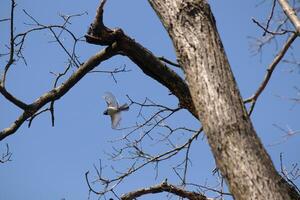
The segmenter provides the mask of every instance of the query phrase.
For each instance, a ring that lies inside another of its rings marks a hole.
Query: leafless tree
[[[300,199],[299,191],[286,176],[282,177],[276,170],[269,156],[256,133],[249,117],[252,112],[259,97],[268,84],[273,72],[288,50],[300,34],[300,22],[296,14],[298,10],[293,8],[286,0],[273,1],[271,12],[266,24],[253,20],[263,31],[263,36],[270,40],[282,35],[289,36],[266,70],[266,75],[258,89],[250,98],[243,100],[238,89],[216,27],[216,23],[208,3],[203,0],[147,0],[157,14],[173,42],[177,54],[178,64],[162,57],[158,57],[124,33],[121,29],[111,29],[105,26],[103,20],[104,7],[106,0],[101,1],[96,12],[96,16],[85,37],[87,43],[104,46],[105,48],[88,59],[84,62],[80,61],[76,53],[76,45],[83,40],[78,37],[67,28],[70,19],[81,15],[62,16],[64,22],[60,25],[44,25],[25,11],[26,15],[30,18],[33,24],[33,28],[23,33],[15,34],[14,29],[14,17],[15,1],[11,0],[12,4],[10,19],[2,19],[10,22],[10,39],[7,54],[9,58],[0,82],[0,92],[5,98],[23,111],[13,124],[0,132],[0,141],[13,134],[27,120],[30,126],[35,117],[45,112],[50,112],[53,126],[55,121],[54,108],[55,102],[63,96],[87,74],[91,72],[102,62],[116,55],[123,55],[130,59],[148,76],[152,78],[170,90],[171,94],[178,98],[179,104],[178,108],[170,108],[147,99],[143,102],[137,102],[128,96],[132,105],[140,106],[139,116],[143,121],[136,124],[121,140],[124,146],[111,153],[112,159],[118,159],[127,155],[127,159],[133,160],[132,164],[124,171],[120,172],[116,171],[119,175],[113,178],[104,178],[102,161],[95,169],[98,182],[103,185],[103,190],[99,191],[93,189],[87,171],[86,178],[90,191],[101,196],[109,192],[115,194],[116,198],[125,199],[133,199],[151,193],[167,192],[183,198],[194,199],[210,199],[199,192],[188,191],[184,186],[191,184],[186,181],[186,177],[190,146],[199,136],[202,130],[205,134],[215,159],[217,167],[224,178],[227,182],[230,193],[209,188],[220,195],[232,195],[234,199]],[[54,82],[53,89],[47,92],[31,103],[27,104],[9,92],[5,87],[7,75],[13,64],[19,60],[26,61],[22,53],[22,48],[28,34],[42,30],[46,30],[53,34],[55,40],[68,55],[69,63],[62,73],[53,73],[56,77]],[[130,192],[119,197],[116,193],[116,187],[127,177],[149,164],[157,164],[182,152],[186,152],[183,161],[177,166],[184,169],[180,172],[174,167],[175,172],[182,181],[181,186],[176,186],[165,181],[160,184]],[[151,131],[157,128],[164,129],[163,141],[167,141],[172,146],[170,150],[154,155],[144,150],[141,144],[145,138],[152,137]],[[185,127],[171,127],[163,122],[181,109],[186,109],[197,119],[201,122],[202,127],[195,131]],[[277,2],[284,13],[285,19],[277,25],[275,29],[271,31],[271,24]],[[178,131],[184,131],[188,138],[182,145],[172,145],[170,137]],[[73,41],[72,51],[67,50],[60,39],[62,33],[68,34]],[[184,80],[167,65],[172,65],[183,70],[187,80]],[[141,113],[144,108],[152,108],[156,109],[151,117],[146,117]],[[62,84],[58,85],[59,79],[67,74],[71,68],[76,69]],[[113,74],[127,71],[124,68],[101,72]],[[137,131],[143,129],[142,134],[136,138],[131,136]],[[289,29],[282,28],[284,24],[291,24],[293,28]],[[192,184],[196,187],[204,189],[205,186]],[[244,106],[250,103],[249,110]],[[261,42],[259,48],[265,43]]]

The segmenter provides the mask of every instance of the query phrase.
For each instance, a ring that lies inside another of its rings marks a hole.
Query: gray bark
[[[281,200],[296,199],[290,195],[288,186],[282,178],[277,172],[269,156],[263,146],[255,131],[245,108],[238,88],[233,75],[218,33],[213,15],[207,2],[203,0],[149,0],[149,2],[157,14],[172,39],[180,64],[183,67],[197,114],[202,124],[217,164],[222,174],[227,180],[229,188],[235,199],[244,200],[253,199],[262,200],[271,199]]]

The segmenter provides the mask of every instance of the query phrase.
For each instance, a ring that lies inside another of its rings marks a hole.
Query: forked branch
[[[176,96],[179,100],[180,107],[184,108],[188,110],[197,118],[198,118],[188,87],[186,83],[176,72],[171,69],[151,52],[138,43],[133,39],[128,36],[120,29],[115,29],[113,30],[106,27],[103,22],[103,13],[104,5],[106,1],[101,1],[99,8],[97,10],[96,16],[94,21],[89,28],[88,32],[85,36],[88,43],[99,45],[106,45],[111,43],[116,42],[119,46],[120,51],[118,52],[120,55],[124,55],[131,59],[144,73],[160,83],[171,91],[172,94]]]
[[[116,45],[113,44],[91,57],[82,65],[62,84],[53,89],[41,96],[35,101],[27,107],[17,120],[9,127],[5,129],[0,132],[0,140],[2,140],[8,136],[16,132],[19,127],[29,118],[32,116],[40,109],[48,103],[58,99],[64,95],[77,83],[89,72],[97,66],[103,61],[108,59],[112,57],[117,53],[118,49]]]
[[[103,61],[110,58],[115,55],[125,55],[140,67],[145,74],[151,77],[169,89],[179,100],[179,107],[187,109],[197,118],[197,114],[186,82],[177,74],[158,58],[145,48],[126,35],[124,33],[121,29],[112,30],[106,27],[103,23],[103,10],[106,0],[102,0],[100,4],[94,21],[91,25],[85,38],[88,43],[100,45],[108,45],[108,47],[102,51],[91,57],[88,61],[81,65],[79,62],[75,61],[73,56],[66,51],[70,58],[78,68],[76,72],[63,84],[55,88],[41,96],[34,102],[28,105],[15,97],[6,90],[4,85],[5,77],[3,77],[0,86],[0,93],[13,103],[24,111],[14,123],[9,127],[0,132],[0,140],[1,140],[16,132],[19,127],[28,119],[35,115],[39,110],[48,103],[52,101],[52,105],[50,108],[53,125],[53,105],[54,101],[60,98],[70,90],[79,80]],[[10,56],[13,57],[14,40],[13,31],[11,39],[12,44]],[[42,25],[28,14],[27,15],[38,25]],[[59,38],[59,35],[54,34],[57,42],[61,45]],[[12,1],[12,16],[14,9],[14,1]],[[43,27],[40,28],[49,28],[53,34],[53,30],[49,27]],[[11,19],[11,26],[13,26],[13,16]],[[9,60],[13,63],[13,58]],[[23,44],[21,37],[21,45]],[[8,69],[11,64],[9,63]]]
[[[276,56],[272,62],[267,69],[267,71],[263,80],[256,92],[249,98],[244,101],[246,103],[251,103],[249,111],[249,114],[250,116],[253,111],[254,107],[258,98],[264,90],[269,82],[273,72],[278,64],[282,59],[291,45],[297,37],[297,33],[293,33],[288,39],[282,48]]]

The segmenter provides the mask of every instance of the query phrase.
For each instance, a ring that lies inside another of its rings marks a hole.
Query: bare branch
[[[0,92],[5,98],[18,107],[24,110],[26,110],[28,107],[28,105],[15,97],[10,93],[8,92],[4,86],[4,82],[0,80]]]
[[[189,143],[187,147],[186,153],[184,161],[184,167],[183,180],[182,184],[185,185],[186,185],[187,174],[188,168],[188,162],[190,161],[189,156],[189,154],[191,146],[192,143]]]
[[[181,107],[189,110],[198,120],[198,116],[193,103],[188,87],[186,83],[176,72],[169,68],[148,50],[138,43],[133,39],[128,36],[120,29],[112,30],[106,27],[103,23],[103,8],[106,1],[101,1],[100,5],[98,8],[94,22],[91,25],[85,37],[87,42],[92,44],[103,45],[111,44],[113,42],[117,42],[120,48],[119,55],[125,55],[133,61],[144,73],[160,83],[164,86],[168,88],[179,100]]]
[[[276,0],[273,0],[273,2],[270,14],[269,16],[265,27],[263,25],[253,18],[252,17],[252,21],[256,24],[261,28],[264,30],[263,37],[266,36],[267,33],[274,35],[282,35],[286,33],[288,32],[286,31],[284,31],[278,32],[278,28],[282,26],[280,24],[277,28],[277,31],[273,32],[275,31],[270,31],[269,29],[270,23],[274,15],[274,12],[276,4]]]
[[[88,178],[89,171],[88,170],[85,174],[85,178],[89,188],[89,190],[98,195],[101,195],[103,193],[95,191],[92,187],[91,188],[90,182]]]
[[[56,78],[54,82],[53,88],[56,88],[58,83],[59,79],[66,75],[69,70],[70,69],[72,65],[72,61],[70,59],[70,62],[66,68],[64,72],[56,74],[52,72],[49,72],[52,74],[56,76]],[[48,109],[45,110],[50,111],[51,117],[51,123],[53,128],[55,124],[54,106],[55,101],[54,100],[50,102],[50,105]],[[32,117],[31,120],[33,119]]]
[[[0,163],[4,163],[10,161],[11,161],[11,159],[12,153],[10,151],[9,146],[10,145],[6,144],[6,152],[2,154],[1,158],[0,159]]]
[[[282,127],[276,124],[273,124],[273,126],[280,130],[282,133],[283,131],[282,139],[283,140],[281,140],[269,145],[269,146],[273,146],[284,143],[285,142],[292,137],[298,134],[300,134],[300,131],[294,130],[289,127],[285,128]]]
[[[127,95],[126,94],[127,97],[130,101],[130,106],[132,105],[136,105],[140,106],[140,108],[137,116],[143,118],[144,120],[145,121],[140,124],[135,125],[137,126],[129,127],[134,129],[132,130],[124,136],[123,135],[122,139],[127,139],[130,135],[138,130],[139,130],[146,126],[151,126],[151,128],[146,131],[143,131],[143,133],[139,139],[137,139],[137,142],[140,142],[145,136],[149,136],[149,134],[154,128],[159,127],[164,127],[170,130],[170,134],[174,132],[176,132],[168,126],[166,125],[162,125],[164,120],[165,120],[180,110],[182,108],[171,108],[158,104],[155,103],[148,98],[147,97],[143,103],[140,103],[133,100]],[[156,108],[159,110],[153,114],[152,115],[152,116],[147,119],[141,115],[142,111],[145,107],[152,108]],[[168,115],[164,117],[160,116],[167,111]],[[118,130],[120,130],[129,129],[127,128],[122,128]],[[151,102],[148,105],[147,102]],[[153,124],[152,121],[156,121]],[[159,120],[155,119],[159,118]]]
[[[299,197],[300,193],[300,189],[297,186],[289,177],[289,173],[284,169],[283,162],[283,153],[280,153],[280,162],[281,174],[282,174],[284,179],[283,180],[283,181],[287,181],[287,185],[288,183],[292,189],[291,188],[289,192],[294,196],[297,197]],[[300,174],[300,172],[298,175],[299,178]],[[294,168],[295,170],[295,167]]]
[[[125,72],[129,72],[132,70],[126,70],[126,66],[125,64],[122,68],[120,67],[116,68],[113,70],[93,70],[88,73],[107,73],[111,75],[115,83],[117,83],[117,79],[115,78],[115,74]]]
[[[2,80],[2,84],[4,88],[5,86],[5,85],[7,73],[9,69],[14,62],[15,61],[14,58],[14,10],[16,6],[16,4],[14,0],[11,0],[11,4],[10,21],[10,46],[9,51],[10,49],[9,58],[9,59],[5,67],[3,76]]]
[[[276,32],[268,30],[268,27],[265,27],[258,22],[258,21],[253,18],[252,17],[252,21],[257,25],[264,30],[263,36],[265,36],[267,32],[268,33],[272,35],[283,35],[287,33],[289,32],[286,30],[284,30],[280,32],[276,31]]]
[[[0,19],[0,22],[10,21],[10,18],[3,18],[5,19]]]
[[[80,66],[80,62],[76,62],[78,61],[74,59],[73,56],[75,54],[73,54],[68,51],[60,40],[58,36],[56,34],[52,28],[49,28],[49,29],[52,33],[56,40],[59,44],[61,47],[69,57],[69,59],[73,61],[74,65],[78,68]],[[75,41],[75,43],[74,46],[76,43]]]
[[[43,113],[51,110],[48,108],[44,109],[40,111],[39,111],[30,117],[30,119],[28,119],[29,123],[28,124],[28,128],[30,128],[33,120],[38,116]]]
[[[23,124],[25,120],[32,116],[41,108],[48,103],[52,101],[56,100],[60,98],[65,94],[82,78],[89,72],[97,66],[103,61],[108,59],[112,57],[116,54],[118,50],[118,46],[115,44],[111,45],[113,46],[109,46],[88,59],[85,63],[78,68],[77,71],[72,74],[66,81],[66,82],[59,86],[46,93],[37,99],[36,101],[29,105],[27,109],[23,113],[10,127],[5,129],[0,132],[0,140],[2,140],[8,136],[16,132],[17,129]]]
[[[267,30],[268,30],[272,17],[273,17],[276,4],[276,0],[273,0],[273,3],[270,15],[267,22],[266,29]],[[263,36],[266,35],[266,30],[263,34]]]
[[[231,196],[232,196],[232,194],[227,192],[222,191],[217,189],[215,189],[212,187],[201,185],[200,185],[193,183],[186,183],[186,185],[191,186],[197,187],[198,188],[202,191],[204,192],[209,191],[216,193],[217,193],[224,196],[224,195]]]
[[[256,102],[261,93],[263,92],[269,81],[274,70],[278,64],[284,56],[287,51],[290,47],[291,45],[297,37],[297,33],[293,33],[288,39],[282,48],[269,66],[268,68],[265,76],[257,91],[249,98],[244,101],[246,103],[251,103],[251,105],[249,111],[249,116],[252,113]]]
[[[56,40],[53,42],[57,42],[64,51],[68,56],[72,62],[72,64],[76,66],[77,68],[80,66],[80,62],[77,58],[75,54],[75,48],[79,40],[75,36],[71,31],[66,28],[66,25],[69,24],[69,20],[73,17],[80,16],[83,14],[79,14],[73,15],[63,18],[66,21],[61,25],[44,25],[39,22],[25,10],[22,11],[36,24],[33,25],[37,27],[35,27],[26,31],[26,32],[18,34],[15,36],[14,41],[19,48],[17,51],[17,56],[21,55],[22,59],[23,57],[21,51],[25,41],[26,36],[30,33],[35,31],[44,30],[49,30],[52,34]],[[65,30],[71,37],[74,41],[73,47],[71,52],[68,51],[61,40],[60,41],[60,36]],[[60,31],[58,35],[57,33],[53,30],[57,28],[61,30]],[[20,40],[17,44],[16,42],[20,37]]]
[[[275,41],[274,42],[277,50],[277,41],[275,36],[280,35],[282,35],[288,33],[294,33],[294,31],[287,30],[287,28],[283,29],[283,26],[287,26],[288,19],[286,16],[282,16],[284,17],[278,21],[278,24],[276,28],[272,31],[266,29],[265,26],[260,23],[254,19],[252,19],[255,24],[256,24],[266,32],[269,33],[260,38],[250,37],[248,37],[252,40],[254,40],[254,44],[250,45],[252,46],[251,48],[253,52],[254,55],[260,53],[260,55],[262,54],[262,50],[263,46],[269,43],[271,43],[271,41]]]
[[[295,66],[293,67],[287,71],[290,72],[294,72],[295,70],[299,70],[300,68],[300,61],[298,61],[295,57],[293,53],[291,53],[291,60],[287,59],[282,60],[283,63],[286,63],[290,65]]]
[[[129,72],[132,70],[127,70],[125,65],[122,67],[118,67],[113,70],[93,70],[88,73],[104,73],[115,74],[123,72]]]
[[[287,17],[288,17],[295,28],[298,35],[300,34],[300,21],[297,16],[295,11],[289,4],[286,0],[278,0],[278,1]]]
[[[147,194],[154,194],[158,193],[167,192],[175,195],[182,198],[186,198],[192,200],[208,200],[208,198],[202,194],[195,192],[191,192],[178,187],[174,185],[170,184],[165,181],[165,182],[162,183],[148,188],[142,188],[142,189],[131,192],[128,193],[121,196],[121,200],[132,200]]]
[[[86,14],[86,15],[89,13],[85,12],[83,13],[68,15],[60,14],[60,16],[64,21],[64,22],[62,26],[62,27],[66,27],[68,25],[66,24],[71,24],[71,21],[70,23],[71,18],[78,17],[82,16]],[[64,30],[62,29],[58,35],[58,37],[60,37]]]
[[[2,81],[2,85],[0,88],[0,92],[9,100],[16,105],[24,110],[24,113],[9,127],[0,132],[0,140],[15,132],[27,119],[33,116],[30,122],[37,115],[33,115],[41,108],[51,101],[50,108],[45,110],[51,112],[51,117],[52,125],[54,125],[54,101],[58,99],[62,96],[86,74],[102,61],[116,54],[126,55],[139,65],[144,72],[169,88],[179,99],[181,107],[188,109],[196,116],[196,112],[186,83],[173,71],[167,67],[149,51],[124,34],[121,29],[111,30],[105,27],[102,22],[103,16],[103,7],[106,1],[102,1],[98,9],[95,21],[91,26],[88,33],[86,36],[87,42],[104,45],[110,45],[107,49],[95,56],[96,58],[91,58],[87,63],[80,65],[73,53],[69,53],[64,47],[59,38],[61,32],[57,35],[52,28],[59,28],[62,30],[66,30],[73,38],[76,45],[77,39],[64,25],[68,23],[68,18],[62,26],[56,25],[46,26],[42,24],[24,10],[25,14],[34,22],[36,27],[14,37],[13,33],[13,29],[11,29],[11,54],[12,59],[10,59],[11,63],[6,69],[13,63],[13,49],[15,45],[20,45],[17,55],[19,53],[22,57],[21,50],[27,34],[33,31],[48,29],[50,30],[59,44],[64,50],[72,61],[79,69],[63,84],[46,93],[31,104],[28,105],[19,100],[5,90],[4,84],[6,73],[6,71]],[[12,1],[11,26],[13,26],[13,17],[14,1]],[[15,43],[18,38],[20,38],[20,42]],[[90,40],[90,36],[94,37],[94,40]],[[92,59],[94,63],[89,63]],[[56,79],[55,86],[58,80],[58,79]]]
[[[95,18],[92,24],[91,24],[87,33],[87,35],[85,35],[86,41],[89,43],[101,45],[109,45],[116,40],[117,32],[108,28],[104,26],[103,22],[103,18],[104,6],[106,2],[106,0],[101,0],[98,9],[97,9]]]
[[[162,161],[167,160],[172,157],[176,155],[184,149],[188,148],[191,144],[198,136],[202,131],[203,130],[202,128],[198,131],[182,145],[171,149],[170,150],[165,152],[158,155],[153,156],[146,153],[135,144],[134,143],[132,147],[137,151],[137,158],[135,162],[130,166],[126,172],[116,172],[120,175],[111,179],[103,178],[100,172],[102,171],[102,167],[101,165],[99,170],[96,170],[98,175],[98,177],[97,181],[99,181],[103,186],[104,184],[104,189],[101,191],[97,191],[96,194],[103,194],[110,191],[116,187],[119,183],[129,176],[148,165],[152,163],[156,163]],[[140,157],[145,159],[145,161],[139,164],[136,164]],[[117,154],[120,155],[121,153]]]

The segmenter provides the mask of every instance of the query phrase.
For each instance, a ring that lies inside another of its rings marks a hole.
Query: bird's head
[[[108,111],[106,109],[103,113],[103,115],[108,115]]]

